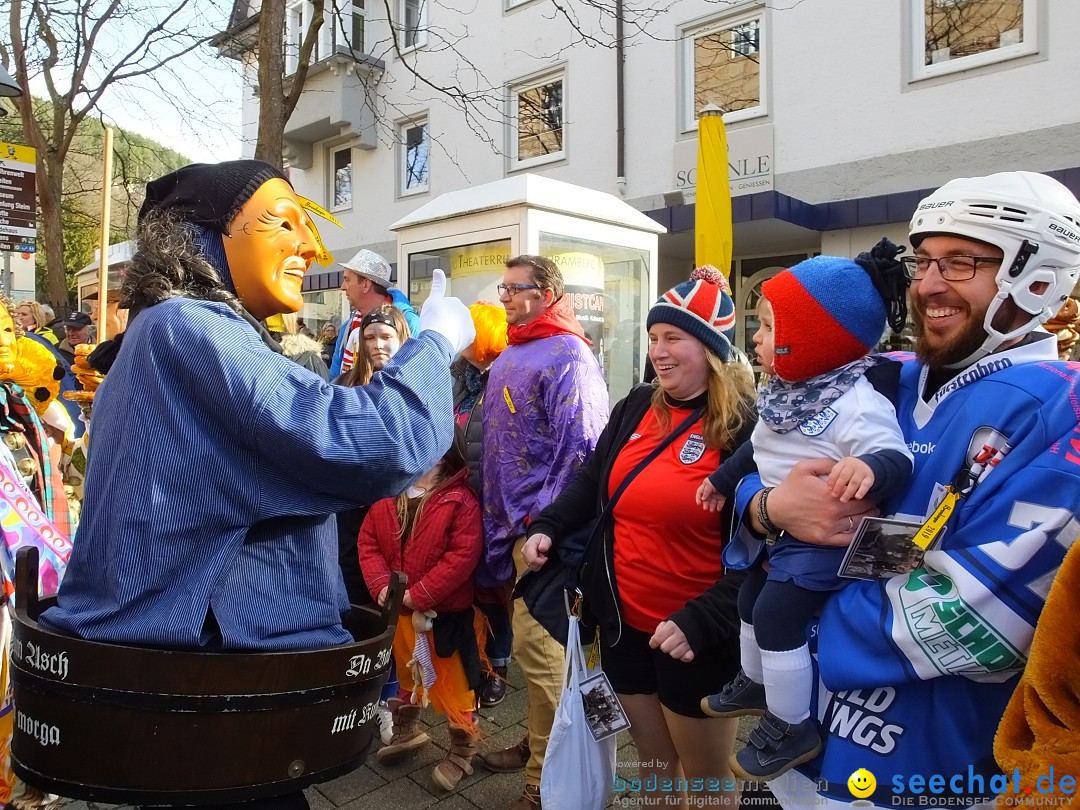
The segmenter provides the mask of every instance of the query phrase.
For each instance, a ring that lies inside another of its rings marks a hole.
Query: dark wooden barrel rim
[[[12,662],[13,710],[12,764],[16,774],[35,787],[72,798],[120,804],[190,806],[239,802],[282,795],[351,771],[364,760],[375,726],[375,708],[391,662],[391,647],[405,587],[405,575],[394,573],[383,609],[354,608],[346,624],[357,642],[330,648],[265,652],[198,652],[89,641],[42,627],[37,619],[55,600],[38,598],[38,550],[26,547],[17,554]]]

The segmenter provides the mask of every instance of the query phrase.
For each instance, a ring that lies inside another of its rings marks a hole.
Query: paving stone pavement
[[[386,766],[376,762],[373,750],[367,761],[353,772],[332,781],[313,786],[305,792],[312,810],[424,810],[428,808],[440,810],[506,810],[520,796],[524,782],[523,773],[498,774],[490,772],[479,761],[472,775],[465,777],[454,792],[447,794],[436,788],[429,774],[450,745],[446,720],[428,709],[421,717],[433,742],[407,761],[393,766]],[[509,668],[507,697],[496,707],[480,710],[481,750],[491,750],[512,745],[520,741],[526,732],[527,703],[523,677],[513,662]],[[617,773],[626,780],[636,778],[637,752],[627,731],[619,734],[616,762]],[[78,801],[70,801],[61,810],[133,810],[128,807]],[[613,795],[608,806],[632,803],[632,795]],[[743,723],[738,736],[744,742],[751,724]]]

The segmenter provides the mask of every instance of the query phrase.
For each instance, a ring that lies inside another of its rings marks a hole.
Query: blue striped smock
[[[89,639],[177,647],[220,646],[224,649],[277,649],[321,647],[350,641],[340,619],[348,607],[340,571],[333,512],[398,494],[434,465],[451,443],[453,422],[448,342],[431,332],[409,340],[370,385],[356,388],[333,386],[266,347],[251,326],[225,304],[176,297],[143,311],[131,324],[116,361],[96,395],[82,518],[57,606],[42,615],[45,624]],[[207,618],[211,611],[220,633]]]

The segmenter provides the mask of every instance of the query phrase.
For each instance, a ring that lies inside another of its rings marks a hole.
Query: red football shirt
[[[725,532],[720,513],[707,512],[695,504],[695,494],[702,481],[719,466],[722,456],[719,450],[706,448],[700,420],[667,447],[637,475],[620,498],[613,511],[615,575],[622,604],[623,622],[640,631],[652,634],[658,624],[713,585],[722,576],[721,554]],[[663,439],[654,410],[650,408],[615,460],[610,475],[608,496],[612,495],[624,479]],[[672,427],[677,426],[690,415],[691,410],[672,409]]]

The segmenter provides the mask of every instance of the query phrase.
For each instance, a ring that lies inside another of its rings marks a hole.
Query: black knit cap
[[[257,160],[236,160],[213,164],[191,164],[146,184],[146,197],[138,216],[140,222],[151,211],[173,209],[181,212],[185,221],[205,225],[222,234],[227,233],[228,226],[241,207],[266,181],[277,178],[290,182],[281,170],[271,164]]]

